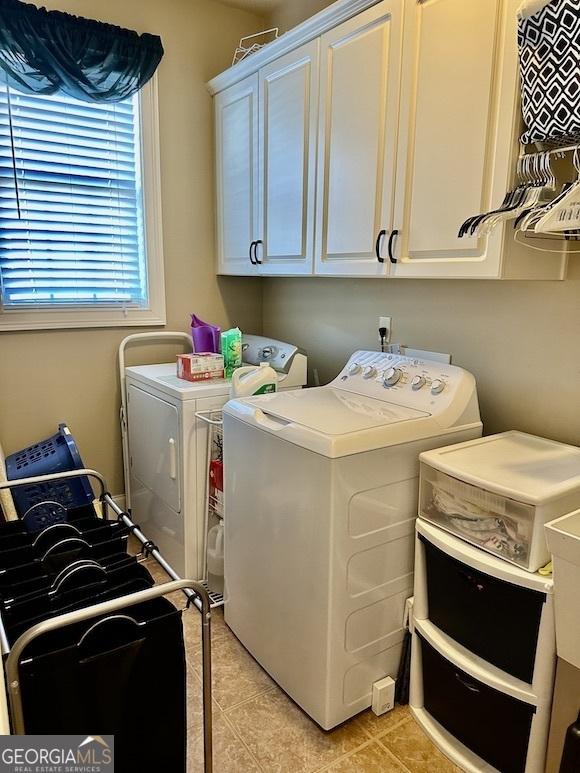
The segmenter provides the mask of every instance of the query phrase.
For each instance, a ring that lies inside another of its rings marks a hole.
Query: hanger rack
[[[545,153],[549,153],[551,155],[564,155],[568,153],[572,153],[576,151],[580,150],[580,144],[575,145],[571,145],[560,147],[556,147],[541,149],[534,149],[528,152],[522,152],[520,155],[522,156]]]
[[[537,238],[576,240],[580,238],[579,218],[580,204],[579,192],[580,186],[580,144],[565,145],[554,143],[554,147],[549,147],[550,143],[541,143],[549,146],[542,149],[535,147],[526,153],[526,145],[520,144],[520,152],[517,161],[515,185],[505,194],[503,202],[497,207],[485,212],[471,216],[464,221],[459,230],[458,237],[480,237],[489,234],[496,226],[510,222],[514,224],[516,241],[518,233]],[[572,152],[576,177],[575,181],[560,183],[552,165],[552,159],[561,159]],[[555,214],[559,214],[559,221],[554,220]],[[540,250],[550,252],[554,250]]]
[[[108,491],[105,478],[93,469],[83,469],[8,481],[0,481],[0,491],[28,485],[37,485],[46,482],[86,476],[96,480],[100,489],[99,501],[102,507],[102,517],[107,520],[109,508],[139,541],[146,556],[152,556],[173,581],[54,617],[33,626],[25,632],[10,646],[4,623],[0,612],[0,650],[5,661],[6,675],[6,685],[9,707],[9,717],[13,734],[24,734],[25,730],[19,673],[20,657],[25,648],[34,640],[47,633],[72,624],[80,622],[179,591],[184,593],[189,604],[195,606],[202,616],[202,653],[204,750],[204,773],[212,773],[212,722],[211,651],[211,612],[209,595],[203,585],[192,580],[182,579],[126,512],[119,507]]]

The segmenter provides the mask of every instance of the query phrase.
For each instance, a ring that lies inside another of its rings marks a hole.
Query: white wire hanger
[[[517,219],[535,208],[540,202],[544,203],[550,200],[550,193],[555,189],[556,179],[551,164],[551,156],[550,151],[519,155],[517,166],[517,173],[518,185],[506,194],[502,203],[497,209],[470,217],[464,222],[459,231],[459,237],[480,237],[486,235],[499,223]]]
[[[559,196],[549,204],[535,221],[533,229],[536,233],[561,233],[580,229],[580,153],[577,147],[572,158],[577,177],[575,181],[564,186]]]

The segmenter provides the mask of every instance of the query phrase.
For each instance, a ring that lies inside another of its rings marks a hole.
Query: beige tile
[[[213,696],[219,705],[224,710],[272,688],[274,684],[270,678],[249,654],[232,634],[228,634],[212,640],[212,674]],[[199,674],[201,670],[200,645],[192,650],[194,667]]]
[[[183,609],[182,617],[186,647],[194,651],[200,647],[201,643],[201,615],[196,608],[191,607],[188,609]],[[211,610],[211,623],[210,627],[212,643],[225,636],[233,636],[224,621],[223,610],[219,608]],[[182,598],[172,598],[173,603],[180,608],[184,608],[183,594],[181,594]]]
[[[169,582],[171,579],[170,577],[163,569],[155,559],[151,557],[142,562],[148,570],[152,576],[156,584]]]
[[[259,773],[260,769],[241,741],[236,736],[220,712],[214,721],[213,734],[213,770],[217,773]],[[189,731],[188,738],[187,773],[202,773],[204,769],[203,762],[203,746],[201,732]]]
[[[129,534],[128,539],[127,548],[127,552],[131,555],[137,555],[141,550],[141,543],[133,534]]]
[[[345,754],[356,749],[367,741],[368,737],[356,721],[349,723],[329,732],[323,731],[284,694],[277,688],[226,712],[226,717],[232,724],[265,773],[305,773],[316,770],[333,762]]]
[[[192,607],[185,609],[186,603],[185,596],[181,591],[177,591],[166,596],[177,607],[183,610],[183,622],[186,647],[195,648],[201,644],[201,616],[198,610]],[[212,640],[219,638],[230,633],[224,621],[223,609],[217,608],[211,611],[211,630]],[[149,558],[144,561],[144,564],[152,576],[156,584],[171,582],[171,578],[153,558]]]
[[[391,753],[387,751],[377,742],[372,742],[368,745],[324,769],[328,773],[405,773],[405,769],[398,763]]]
[[[187,676],[187,724],[188,728],[198,730],[201,732],[203,724],[203,711],[202,688],[201,680],[192,668],[189,666]],[[214,720],[222,711],[214,700],[213,703],[213,716]]]
[[[212,715],[213,762],[216,773],[252,773],[259,770],[258,766],[226,720],[218,706],[214,701]],[[188,773],[201,773],[203,769],[203,722],[201,681],[192,669],[188,669],[187,692],[187,744],[188,758],[187,769]]]
[[[410,717],[409,707],[396,705],[394,709],[380,716],[375,715],[373,711],[369,709],[358,715],[357,720],[364,729],[373,737],[380,735],[391,730],[403,721]]]
[[[411,718],[380,737],[380,742],[396,756],[411,773],[456,773],[459,769],[438,750],[413,719]]]

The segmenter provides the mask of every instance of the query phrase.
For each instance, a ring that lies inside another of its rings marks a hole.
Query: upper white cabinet
[[[316,139],[318,100],[318,40],[314,40],[261,69],[259,73],[259,229],[258,244],[255,253],[261,275],[312,273],[314,249],[314,209],[316,169]]]
[[[437,277],[466,276],[497,277],[501,272],[503,235],[501,227],[485,238],[458,239],[458,228],[468,216],[489,210],[502,201],[509,182],[516,113],[515,106],[517,67],[514,3],[497,0],[428,0],[406,3],[401,111],[397,154],[398,166],[394,226],[398,232],[392,241],[396,262],[393,273],[397,276]]]
[[[259,216],[258,177],[258,75],[254,74],[215,96],[215,102],[217,226],[218,273],[247,275],[257,273],[257,265],[252,252],[258,238]]]
[[[381,276],[385,274],[384,250],[386,234],[391,231],[395,173],[395,146],[398,122],[402,21],[402,0],[385,0],[321,36],[320,98],[317,209],[316,272],[320,274]]]
[[[458,231],[466,217],[498,207],[512,183],[520,127],[517,16],[520,0],[341,0],[211,81],[208,88],[216,97],[219,273],[274,275],[312,274],[351,277],[562,279],[566,274],[566,252],[555,243],[527,246],[515,242],[511,224],[480,238],[458,239]]]
[[[295,275],[312,273],[314,249],[314,222],[318,93],[318,40],[314,40],[269,64],[253,75],[217,94],[215,103],[216,123],[217,214],[218,272],[222,274],[265,275]]]

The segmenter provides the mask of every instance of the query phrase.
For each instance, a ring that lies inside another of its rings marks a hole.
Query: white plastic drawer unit
[[[544,524],[550,520],[580,507],[580,449],[518,432],[507,432],[421,454],[419,515],[467,541],[533,573],[550,560],[544,533]]]
[[[535,513],[535,508],[520,502],[503,497],[463,482],[421,463],[420,512],[422,516],[474,544],[524,567],[528,565]]]
[[[501,773],[522,773],[525,769],[533,718],[537,710],[535,706],[498,691],[456,667],[418,634],[422,662],[424,705],[430,715],[458,740]]]
[[[429,619],[438,629],[479,657],[530,685],[533,681],[541,621],[547,597],[545,593],[508,582],[476,569],[448,555],[419,534],[419,540],[422,546],[427,580],[427,596]],[[492,630],[501,631],[501,635],[488,635]]]

